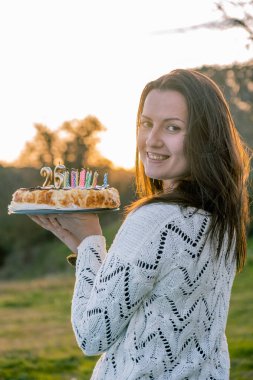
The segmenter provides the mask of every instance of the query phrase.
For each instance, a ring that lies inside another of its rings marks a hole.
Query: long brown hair
[[[190,206],[210,212],[212,216],[210,230],[212,240],[216,236],[219,242],[217,252],[218,256],[226,231],[228,235],[228,244],[226,257],[228,257],[234,238],[236,239],[235,256],[237,264],[237,270],[241,271],[245,263],[247,243],[247,226],[249,222],[248,181],[251,155],[250,150],[243,141],[235,127],[228,104],[216,83],[205,75],[193,70],[177,69],[147,84],[144,88],[140,98],[137,116],[137,135],[141,116],[146,97],[151,90],[156,89],[163,91],[170,90],[175,90],[179,92],[185,97],[188,108],[188,129],[185,140],[185,154],[190,167],[190,177],[181,180],[178,186],[171,192],[163,191],[162,181],[152,179],[146,176],[143,165],[140,160],[138,146],[136,150],[136,191],[139,199],[127,208],[127,213],[147,203],[160,202],[175,203],[185,207]]]

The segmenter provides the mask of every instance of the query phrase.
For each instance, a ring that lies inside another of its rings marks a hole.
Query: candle
[[[90,188],[91,187],[92,175],[92,170],[90,170],[89,173],[89,175],[87,183],[87,188]]]
[[[42,186],[44,187],[49,186],[51,185],[52,177],[52,169],[49,167],[42,167],[40,171],[40,175],[44,177],[46,177],[46,179],[43,184]]]
[[[93,176],[92,187],[93,188],[95,188],[97,184],[98,173],[99,172],[95,171]]]
[[[88,188],[89,186],[90,172],[91,172],[88,168],[86,174],[85,188]]]
[[[88,181],[89,177],[89,169],[87,169],[86,174],[85,183],[84,187],[87,188]]]
[[[66,170],[64,177],[64,187],[69,188],[70,186],[70,177],[69,170]]]
[[[73,188],[77,187],[78,183],[78,169],[76,169],[72,168],[71,171],[71,187]]]
[[[63,187],[64,183],[64,174],[66,170],[66,167],[64,165],[60,165],[60,164],[56,166],[54,170],[54,185],[56,189],[59,189]]]
[[[107,187],[108,185],[108,173],[106,173],[105,172],[104,177],[103,187]]]
[[[84,168],[83,167],[80,173],[79,186],[81,187],[85,187],[85,174],[86,172]]]

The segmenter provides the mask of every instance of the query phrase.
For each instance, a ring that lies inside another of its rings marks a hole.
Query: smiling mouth
[[[161,161],[165,160],[169,158],[169,156],[165,155],[157,154],[149,152],[147,152],[147,157],[152,160]]]

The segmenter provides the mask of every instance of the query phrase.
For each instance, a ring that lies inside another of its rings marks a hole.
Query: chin
[[[168,179],[166,176],[154,174],[155,173],[146,173],[148,172],[144,173],[147,174],[145,175],[151,179],[156,180],[164,180]]]
[[[170,174],[168,177],[168,171],[166,170],[158,170],[158,168],[154,168],[147,166],[145,167],[144,165],[144,169],[145,175],[151,179],[158,180],[170,180],[171,178]]]

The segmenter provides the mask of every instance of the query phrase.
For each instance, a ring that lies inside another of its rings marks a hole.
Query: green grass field
[[[70,322],[70,307],[74,281],[74,268],[72,273],[57,275],[51,275],[43,278],[18,281],[1,281],[0,286],[0,380],[89,380],[97,357],[85,357],[77,346]],[[249,252],[247,264],[243,272],[237,276],[233,287],[227,331],[228,342],[231,359],[231,380],[245,380],[253,379],[253,294],[253,238],[249,243]]]

